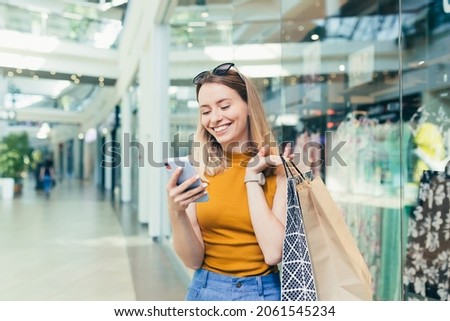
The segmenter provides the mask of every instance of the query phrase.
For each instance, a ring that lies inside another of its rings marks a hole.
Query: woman
[[[268,143],[275,142],[268,126],[261,101],[253,84],[236,70],[233,63],[225,63],[210,71],[204,71],[194,78],[200,115],[195,140],[194,158],[198,164],[198,177],[194,177],[177,186],[176,182],[182,169],[174,172],[167,185],[170,221],[172,226],[174,247],[178,255],[187,267],[196,270],[186,300],[280,300],[280,282],[277,264],[281,261],[286,213],[286,188],[284,170],[276,167],[282,164],[276,146],[269,148]],[[206,183],[194,189],[187,189],[199,176]],[[209,201],[200,203],[195,201],[208,192]],[[284,156],[289,156],[290,146],[285,149]]]
[[[47,198],[49,198],[51,189],[53,187],[55,176],[55,174],[53,166],[53,161],[49,158],[48,157],[45,161],[44,165],[41,167],[39,176],[41,181],[43,182],[43,186],[46,199]]]

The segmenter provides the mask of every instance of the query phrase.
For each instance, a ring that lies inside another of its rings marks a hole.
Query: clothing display
[[[450,177],[447,164],[447,172],[429,171],[424,171],[420,182],[418,204],[415,208],[409,221],[407,251],[403,282],[405,289],[405,298],[411,300],[450,300],[450,197]]]

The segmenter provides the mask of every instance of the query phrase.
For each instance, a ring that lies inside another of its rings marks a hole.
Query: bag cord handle
[[[294,176],[287,163],[282,154],[280,154],[280,155],[283,165],[286,175],[287,178],[292,177]],[[289,170],[289,175],[288,173]]]
[[[297,175],[298,176],[299,176],[301,180],[306,181],[308,181],[305,174],[298,168],[292,160],[288,159],[288,161],[287,162],[281,153],[280,156],[282,160],[284,169],[285,169],[286,177],[290,178],[291,177],[295,177],[296,175],[291,171],[291,167],[293,167],[294,168]],[[289,175],[288,173],[289,171]]]

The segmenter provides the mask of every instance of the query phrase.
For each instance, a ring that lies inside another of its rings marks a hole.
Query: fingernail
[[[207,183],[203,183],[202,186],[206,188],[208,185]]]

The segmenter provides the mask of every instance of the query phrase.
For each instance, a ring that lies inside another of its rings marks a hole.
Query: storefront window
[[[402,14],[405,18],[402,25],[402,93],[404,121],[403,131],[409,145],[405,149],[409,167],[405,179],[405,203],[412,205],[406,208],[405,215],[404,252],[405,262],[403,282],[406,300],[449,300],[449,265],[450,243],[449,176],[443,172],[449,159],[450,143],[450,105],[448,75],[450,74],[450,64],[448,47],[450,24],[450,5],[448,0],[436,0],[434,1],[403,1]]]

